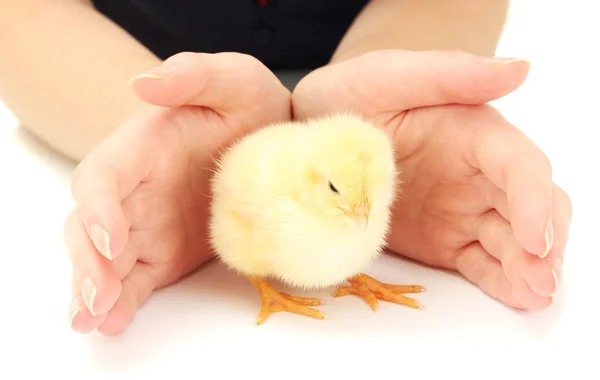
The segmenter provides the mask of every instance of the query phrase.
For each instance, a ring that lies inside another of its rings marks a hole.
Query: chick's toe
[[[274,289],[268,282],[261,278],[249,276],[248,279],[258,291],[262,299],[262,305],[261,310],[257,318],[256,324],[260,326],[272,313],[284,311],[318,319],[323,319],[325,315],[320,311],[307,306],[316,306],[324,304],[318,299],[292,296],[285,293],[281,293]]]
[[[349,279],[350,286],[338,288],[334,294],[334,298],[351,294],[361,297],[375,312],[378,308],[378,300],[382,300],[417,309],[423,309],[423,307],[419,302],[412,298],[407,297],[401,294],[412,293],[417,293],[424,292],[425,288],[420,285],[393,285],[380,282],[365,274],[361,273]]]

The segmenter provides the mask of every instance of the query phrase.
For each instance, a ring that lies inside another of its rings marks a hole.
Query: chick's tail
[[[308,298],[292,296],[285,293],[281,293],[274,289],[267,281],[262,278],[254,276],[247,276],[249,280],[258,291],[262,299],[262,305],[261,310],[257,318],[256,323],[258,325],[262,324],[272,313],[284,311],[293,313],[318,319],[323,319],[324,315],[321,311],[308,307],[322,305],[321,301],[315,298]]]

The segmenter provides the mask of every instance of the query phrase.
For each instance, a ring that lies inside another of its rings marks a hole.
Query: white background
[[[362,300],[351,296],[340,298],[321,308],[328,317],[322,322],[285,313],[274,314],[262,327],[253,326],[261,303],[252,286],[215,263],[174,286],[153,295],[124,333],[117,337],[105,337],[97,333],[81,336],[69,330],[67,313],[70,296],[70,267],[63,244],[62,223],[71,205],[69,179],[74,164],[59,157],[18,127],[16,119],[0,103],[0,349],[0,379],[54,376],[66,379],[203,378],[258,376],[263,379],[281,377],[311,377],[322,378],[372,375],[384,378],[439,378],[444,375],[480,379],[568,374],[580,379],[599,378],[599,286],[600,187],[597,182],[600,171],[598,104],[600,100],[598,56],[600,29],[593,1],[550,1],[516,0],[497,55],[528,58],[532,63],[530,75],[521,89],[494,104],[516,125],[524,130],[552,159],[556,181],[570,193],[574,206],[574,218],[565,259],[563,287],[551,308],[539,313],[516,312],[497,303],[458,276],[410,264],[397,258],[384,257],[368,272],[379,278],[426,285],[428,292],[415,296],[427,307],[421,312],[382,302],[379,313],[373,313]],[[327,291],[315,295],[331,302]],[[575,375],[580,369],[588,374]]]

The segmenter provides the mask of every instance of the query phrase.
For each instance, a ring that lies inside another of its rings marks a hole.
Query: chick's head
[[[388,217],[389,209],[394,200],[397,183],[397,175],[392,144],[389,137],[380,129],[359,117],[348,114],[343,114],[332,117],[321,119],[312,124],[312,140],[308,162],[311,187],[305,200],[320,217],[347,224],[351,223],[363,230],[367,228],[372,217]]]

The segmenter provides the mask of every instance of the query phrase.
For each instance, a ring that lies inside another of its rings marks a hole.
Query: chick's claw
[[[262,299],[262,305],[261,310],[257,318],[256,324],[260,326],[272,313],[285,311],[317,319],[323,319],[324,315],[321,311],[307,307],[322,305],[321,301],[315,298],[308,298],[293,296],[279,292],[272,287],[263,279],[256,277],[249,277],[250,282],[258,291]]]
[[[414,293],[419,293],[427,290],[421,285],[395,285],[382,283],[367,275],[361,273],[356,276],[349,279],[350,286],[338,288],[334,294],[334,298],[351,294],[361,297],[375,312],[378,308],[378,300],[382,300],[417,309],[423,309],[423,306],[417,301],[401,294]]]

